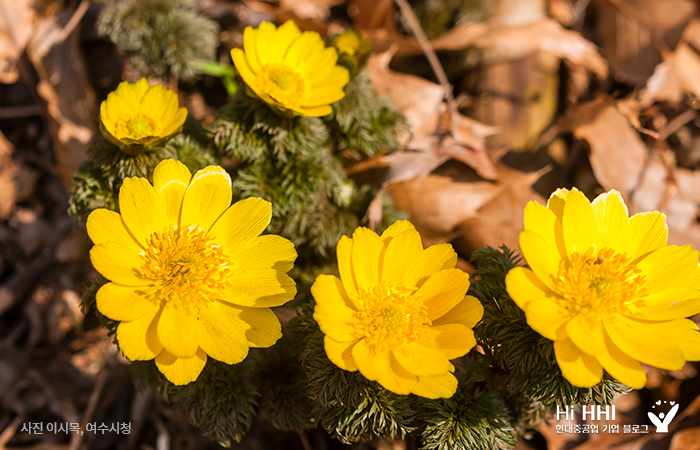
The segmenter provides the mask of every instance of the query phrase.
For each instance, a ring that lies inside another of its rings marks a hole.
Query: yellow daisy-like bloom
[[[575,386],[590,387],[601,381],[603,369],[618,380],[635,389],[643,388],[647,379],[641,363],[669,370],[680,370],[686,361],[700,360],[700,335],[694,322],[684,318],[700,312],[700,269],[697,252],[689,246],[667,246],[668,232],[663,214],[657,211],[642,213],[630,217],[620,194],[614,190],[597,197],[592,203],[578,190],[559,189],[551,195],[546,207],[532,201],[526,206],[524,217],[525,230],[520,235],[520,246],[530,268],[516,267],[507,274],[506,285],[511,298],[524,310],[529,325],[544,337],[553,340],[556,359],[564,377]]]
[[[423,250],[420,235],[409,221],[397,221],[380,236],[368,228],[357,228],[350,239],[344,235],[337,246],[338,264],[341,279],[331,275],[319,275],[310,290],[316,302],[314,317],[325,335],[324,345],[328,358],[341,369],[360,372],[366,378],[377,382],[390,391],[405,395],[411,393],[429,398],[450,397],[456,392],[457,383],[450,360],[465,355],[476,343],[472,328],[483,316],[483,307],[476,298],[466,295],[469,285],[469,275],[456,268],[457,256],[450,244],[438,244]]]
[[[348,30],[333,38],[329,41],[340,53],[339,57],[342,64],[349,68],[354,73],[366,65],[371,49],[371,42],[360,32],[352,30]]]
[[[279,111],[289,114],[314,117],[325,116],[332,112],[331,104],[343,98],[345,94],[343,89],[350,79],[346,68],[336,65],[338,57],[334,47],[326,47],[320,35],[312,31],[301,32],[295,23],[290,20],[278,28],[267,22],[262,22],[259,28],[245,27],[243,49],[233,49],[231,53],[234,64],[247,86],[259,97]]]
[[[155,168],[153,186],[144,178],[125,178],[118,197],[121,214],[105,209],[94,210],[87,219],[87,231],[94,245],[89,254],[95,269],[110,281],[99,289],[96,296],[97,309],[107,317],[119,321],[116,337],[121,349],[129,360],[154,360],[158,368],[173,384],[182,385],[195,380],[204,367],[208,356],[228,364],[238,363],[246,357],[249,347],[270,347],[281,337],[280,323],[270,308],[281,305],[292,299],[296,292],[295,283],[287,274],[297,256],[293,244],[278,235],[259,235],[268,226],[271,216],[271,203],[259,198],[249,198],[231,205],[232,193],[230,176],[220,166],[209,166],[192,175],[185,165],[173,160],[165,160]]]
[[[105,101],[100,105],[100,125],[103,135],[126,153],[134,155],[164,146],[170,136],[180,131],[187,116],[187,109],[179,106],[177,94],[159,84],[150,87],[145,77],[133,84],[126,82],[120,83],[116,90],[110,93]]]

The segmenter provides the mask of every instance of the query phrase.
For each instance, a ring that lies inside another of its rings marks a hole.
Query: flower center
[[[393,287],[381,284],[369,290],[361,291],[359,296],[357,317],[358,321],[357,329],[365,338],[371,350],[375,353],[387,350],[394,350],[408,343],[416,341],[425,329],[431,325],[426,309],[421,298],[412,294],[416,290],[400,286]]]
[[[299,73],[290,67],[282,63],[274,63],[265,65],[261,68],[260,85],[261,90],[283,106],[294,108],[300,107],[302,101],[305,97],[306,89],[306,83]]]
[[[122,118],[117,121],[115,128],[115,137],[118,139],[127,138],[137,140],[143,137],[160,135],[160,128],[152,117],[145,115],[139,113]]]
[[[591,320],[599,318],[603,315],[621,313],[630,314],[632,306],[641,307],[644,302],[638,298],[645,296],[646,291],[644,287],[645,278],[636,266],[630,264],[630,259],[626,254],[615,253],[612,249],[603,248],[597,254],[591,246],[585,253],[576,252],[569,256],[569,261],[561,260],[555,282],[556,291],[564,298],[564,305],[572,316],[582,314],[590,316]]]
[[[219,246],[211,242],[204,232],[197,228],[192,229],[188,228],[183,229],[171,228],[160,232],[155,232],[149,237],[144,257],[146,261],[141,268],[142,275],[155,283],[156,289],[154,300],[164,303],[169,303],[177,308],[181,308],[189,314],[196,313],[200,304],[207,301],[213,301],[221,291],[230,285],[226,280],[230,270],[230,262],[224,254]]]

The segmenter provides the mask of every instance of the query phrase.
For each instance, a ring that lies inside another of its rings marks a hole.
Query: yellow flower
[[[187,116],[186,108],[179,107],[177,94],[159,84],[150,87],[145,77],[133,84],[126,82],[120,83],[116,90],[110,93],[105,101],[100,105],[100,125],[103,135],[126,153],[136,155],[151,150],[163,147],[170,136],[179,132]]]
[[[96,296],[98,310],[107,317],[119,321],[116,337],[121,349],[129,360],[154,360],[158,368],[173,384],[182,385],[195,380],[205,365],[208,356],[228,364],[238,363],[246,357],[249,347],[270,347],[281,337],[280,324],[270,307],[282,305],[293,298],[296,292],[295,282],[285,274],[292,268],[296,255],[293,244],[278,235],[259,235],[268,226],[271,216],[271,203],[259,198],[249,198],[231,205],[232,193],[230,176],[220,166],[209,166],[192,175],[185,165],[173,160],[164,160],[155,168],[153,186],[144,178],[125,178],[118,197],[121,214],[105,209],[97,209],[88,217],[87,230],[94,245],[89,254],[95,269],[110,281],[99,289]]]
[[[247,86],[258,96],[275,108],[283,113],[314,117],[325,116],[332,112],[331,104],[344,97],[343,87],[350,81],[347,69],[337,65],[337,53],[333,47],[326,48],[320,34],[310,31],[302,32],[294,22],[290,20],[278,28],[267,22],[262,22],[259,28],[245,27],[243,49],[233,49],[231,53],[234,64]]]
[[[350,69],[354,73],[366,65],[371,49],[371,42],[360,32],[352,30],[346,30],[346,31],[332,38],[330,42],[340,53],[339,57],[342,64]]]
[[[380,236],[366,228],[357,228],[350,239],[344,235],[337,246],[338,264],[341,279],[331,275],[319,275],[310,290],[316,302],[314,317],[325,335],[324,345],[328,358],[341,369],[360,372],[365,377],[396,393],[406,395],[410,393],[430,398],[450,397],[456,392],[457,383],[450,360],[463,356],[476,344],[472,328],[483,316],[483,307],[476,298],[466,295],[469,285],[469,275],[456,268],[457,256],[450,244],[438,244],[423,250],[420,235],[409,221],[397,221]]]
[[[657,211],[637,214],[630,217],[620,194],[614,190],[597,197],[592,203],[578,190],[559,189],[551,195],[546,208],[535,202],[528,203],[524,213],[525,230],[520,235],[520,246],[530,268],[516,267],[507,274],[506,285],[511,298],[524,310],[529,325],[544,337],[553,340],[556,359],[564,377],[575,386],[590,387],[601,381],[603,370],[632,388],[640,389],[645,386],[646,376],[641,363],[669,370],[680,370],[687,360],[700,360],[700,335],[694,322],[683,318],[700,312],[700,269],[697,252],[689,246],[667,246],[668,232],[663,214]]]

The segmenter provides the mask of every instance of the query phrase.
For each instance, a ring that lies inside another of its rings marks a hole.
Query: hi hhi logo
[[[668,401],[663,401],[664,404],[669,403],[673,407],[667,413],[661,412],[657,415],[652,412],[648,412],[648,416],[651,421],[656,427],[656,431],[659,433],[668,433],[668,426],[675,416],[680,406],[673,401],[667,402]],[[658,400],[651,408],[654,409],[662,404],[662,401]]]
[[[604,409],[599,405],[582,405],[582,419],[584,420],[589,419],[595,421],[600,421],[602,417],[607,421],[615,421],[615,406],[605,406]],[[568,406],[562,411],[557,404],[557,421],[564,420],[570,421],[575,420],[574,406]]]

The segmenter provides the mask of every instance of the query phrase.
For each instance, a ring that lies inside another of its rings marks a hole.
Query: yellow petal
[[[168,136],[173,134],[179,130],[183,125],[187,118],[188,112],[186,108],[182,107],[178,107],[175,111],[173,115],[168,117],[166,122],[166,118],[164,116],[164,123],[163,136]]]
[[[377,367],[380,363],[388,365],[389,351],[384,351],[378,355],[371,351],[365,339],[360,339],[351,350],[352,357],[364,377],[371,381],[376,381],[379,377],[382,370]]]
[[[361,337],[355,329],[357,323],[355,307],[347,296],[341,281],[334,276],[330,275],[319,275],[311,288],[311,292],[316,302],[313,316],[316,321],[323,332],[335,340],[341,342],[354,341]]]
[[[110,282],[102,286],[96,294],[96,300],[97,308],[100,313],[113,320],[124,321],[133,321],[153,312],[159,305],[158,301],[147,297],[154,292],[152,287],[140,287],[125,286]]]
[[[625,354],[638,361],[667,370],[680,370],[685,362],[682,351],[677,346],[654,330],[650,323],[627,318],[621,315],[616,315],[604,320],[604,326],[611,339]]]
[[[326,84],[322,82],[331,75],[331,70],[336,67],[337,58],[338,60],[336,49],[333,47],[328,47],[319,52],[315,52],[300,62],[298,69],[307,78],[308,82],[312,89],[321,84]]]
[[[388,390],[401,395],[409,395],[417,382],[417,377],[405,369],[389,351],[389,364],[388,369],[381,376],[378,381],[378,383]]]
[[[241,307],[240,319],[249,327],[245,331],[245,336],[250,347],[263,348],[271,347],[282,337],[281,326],[279,320],[273,311],[267,308],[253,308]]]
[[[472,296],[468,295],[453,308],[440,317],[431,322],[434,327],[442,325],[455,324],[460,324],[472,329],[482,318],[484,309],[480,301]]]
[[[657,211],[638,213],[629,218],[628,226],[625,230],[620,242],[620,251],[626,252],[629,257],[634,260],[638,259],[651,252],[666,246],[668,238],[668,230],[665,220],[665,215]]]
[[[524,212],[524,229],[535,232],[547,242],[550,248],[556,249],[562,257],[567,254],[564,239],[562,226],[560,222],[552,211],[535,201],[530,201],[526,206]]]
[[[322,117],[331,114],[333,110],[328,104],[323,106],[307,107],[301,107],[294,110],[301,115],[308,117]]]
[[[384,282],[400,284],[404,284],[407,268],[422,257],[423,249],[420,236],[418,232],[414,230],[408,230],[387,240],[389,241],[382,258],[380,280]]]
[[[361,374],[366,378],[372,381],[376,381],[386,389],[398,394],[404,395],[408,395],[417,382],[417,377],[411,374],[399,364],[395,357],[388,351],[373,353],[368,347],[364,339],[357,342],[352,350],[352,356],[358,367]]]
[[[261,308],[279,306],[291,300],[296,294],[296,285],[293,279],[283,272],[272,269],[254,269],[250,270],[234,270],[226,280],[232,285],[221,293],[221,299],[234,305]]]
[[[668,288],[650,295],[643,299],[644,306],[638,307],[632,307],[630,317],[653,321],[663,321],[677,319],[692,316],[700,312],[700,293],[697,289],[673,287]]]
[[[123,221],[121,215],[113,211],[102,208],[93,211],[88,217],[86,226],[88,235],[94,244],[101,244],[110,241],[116,242],[126,247],[131,251],[138,254],[143,250],[134,237],[131,235]]]
[[[377,285],[379,280],[379,259],[382,248],[382,243],[380,237],[373,231],[367,228],[359,227],[353,232],[353,243],[351,253],[352,265],[357,284],[360,289],[370,289]]]
[[[340,88],[336,86],[323,86],[311,91],[303,105],[306,107],[313,107],[331,104],[337,102],[345,96],[345,92]]]
[[[167,106],[173,100],[177,101],[177,95],[170,90],[166,90],[162,85],[158,84],[157,85],[151,86],[148,89],[141,99],[140,106],[140,112],[154,118],[159,119],[160,125],[163,125],[161,120],[164,110]]]
[[[679,319],[671,321],[647,323],[647,327],[667,341],[678,347],[682,353],[685,360],[690,361],[696,361],[700,360],[700,333],[697,324],[691,320],[687,319]]]
[[[554,280],[558,270],[561,257],[556,249],[550,246],[549,242],[541,236],[533,231],[525,230],[519,234],[519,241],[522,252],[528,264],[539,280],[549,288],[550,290],[554,288]]]
[[[346,236],[342,236],[337,246],[337,252],[338,266],[340,277],[346,292],[351,300],[358,297],[357,284],[351,258],[353,244],[353,240]]]
[[[668,287],[696,289],[700,286],[700,267],[698,263],[698,251],[687,245],[682,247],[674,246],[667,246],[653,252],[642,259],[637,265],[647,280],[645,286],[650,294],[665,291]]]
[[[286,52],[295,39],[301,35],[301,31],[297,25],[293,20],[288,20],[277,29],[275,37],[275,45],[270,48],[269,51],[273,52],[270,56],[271,60],[282,62]]]
[[[318,74],[327,73],[327,75],[322,76],[312,75],[309,81],[312,85],[311,93],[315,93],[319,90],[327,88],[342,92],[349,81],[349,74],[346,68],[340,66],[330,65],[328,69],[321,69]],[[310,102],[311,96],[306,100]],[[332,103],[331,101],[326,101],[327,104]]]
[[[473,331],[465,325],[456,323],[433,326],[427,331],[429,338],[438,350],[449,360],[455,359],[463,356],[476,346],[476,342]]]
[[[431,399],[444,398],[451,398],[456,392],[458,385],[456,377],[450,373],[447,374],[435,377],[419,377],[418,382],[412,389],[411,393],[420,396]]]
[[[380,237],[385,245],[394,237],[406,231],[413,230],[415,231],[415,227],[410,221],[406,220],[398,220],[391,225],[382,233]]]
[[[171,224],[179,224],[180,213],[185,193],[192,177],[188,168],[183,164],[172,159],[167,159],[158,164],[154,171],[153,177],[154,181],[154,187],[165,207],[166,212],[167,222]]]
[[[120,348],[126,357],[132,361],[153,359],[162,351],[163,347],[157,336],[157,326],[160,316],[161,308],[156,308],[149,313],[134,321],[123,321],[118,325],[116,336]]]
[[[279,57],[279,53],[273,50],[277,48],[276,37],[276,27],[271,23],[264,21],[259,26],[257,29],[257,53],[261,66],[263,66],[280,61],[275,58]]]
[[[243,47],[245,51],[238,49],[234,49],[246,60],[246,64],[253,73],[260,73],[261,69],[260,63],[257,54],[257,32],[252,26],[248,26],[244,29],[243,40]],[[236,63],[237,69],[238,67],[238,63]]]
[[[175,224],[167,223],[165,205],[151,184],[144,178],[133,177],[125,179],[120,189],[119,196],[119,208],[124,222],[131,233],[142,246],[146,247],[148,238],[155,232],[162,232],[165,228]]]
[[[507,273],[505,280],[507,292],[513,300],[521,309],[525,310],[530,302],[546,298],[555,299],[556,295],[546,286],[542,283],[532,270],[524,267],[515,267]]]
[[[575,252],[584,252],[596,242],[598,236],[596,223],[592,208],[590,203],[583,193],[575,189],[568,194],[564,207],[562,223],[564,239],[568,254]]]
[[[259,198],[253,197],[236,202],[227,209],[210,229],[208,235],[224,249],[224,253],[230,255],[235,254],[237,249],[242,245],[246,244],[260,235],[270,223],[272,211],[270,202]]]
[[[606,332],[604,332],[604,339],[605,345],[601,352],[596,357],[606,371],[612,376],[619,381],[634,389],[642,389],[646,383],[646,374],[641,364],[637,361],[627,355],[615,345]]]
[[[260,269],[273,269],[284,272],[287,272],[292,269],[297,253],[293,243],[287,239],[276,235],[266,235],[262,236],[258,236],[234,249],[233,253],[228,256],[237,263],[236,267],[243,270]]]
[[[591,204],[594,214],[598,231],[598,237],[596,243],[598,248],[607,247],[613,249],[620,249],[622,239],[625,234],[629,219],[628,220],[629,213],[620,193],[614,189],[595,198]]]
[[[570,191],[565,188],[560,188],[553,192],[548,200],[547,204],[547,208],[551,210],[555,215],[560,222],[562,222],[565,203]]]
[[[414,295],[422,298],[430,319],[433,320],[440,318],[464,299],[469,286],[469,275],[458,269],[449,269],[438,272],[428,279],[418,290]]]
[[[158,369],[170,382],[176,385],[184,385],[196,380],[206,364],[207,356],[203,350],[199,349],[193,358],[178,358],[168,352],[164,349],[154,360]]]
[[[198,323],[195,329],[198,334],[196,341],[204,352],[212,358],[228,364],[240,363],[247,355],[249,346],[244,333],[248,326],[240,318],[241,310],[237,308],[218,302],[213,302],[207,307],[201,308]]]
[[[431,276],[440,271],[455,268],[458,257],[451,244],[445,243],[431,246],[424,250],[418,261],[412,263],[408,268],[408,272],[405,277],[407,284],[419,287]]]
[[[115,91],[116,96],[121,97],[125,103],[135,108],[139,106],[143,97],[149,89],[150,85],[145,77],[132,84],[125,81],[120,83]]]
[[[410,374],[421,376],[437,376],[449,372],[454,371],[454,367],[443,353],[434,348],[428,348],[414,342],[405,345],[393,351],[394,356],[402,367],[406,369]]]
[[[528,325],[543,336],[551,340],[556,340],[561,339],[565,336],[564,331],[564,327],[570,318],[569,312],[558,302],[548,298],[542,298],[529,303],[525,311]]]
[[[554,347],[556,359],[563,376],[573,385],[579,387],[592,387],[601,381],[603,373],[602,367],[594,357],[587,355],[582,352],[568,339],[554,342]]]
[[[595,356],[604,351],[605,345],[603,334],[604,334],[602,322],[600,319],[590,320],[581,315],[577,315],[570,320],[566,325],[566,332],[573,343],[583,352],[589,355]]]
[[[194,356],[199,346],[199,338],[198,338],[200,323],[199,317],[194,315],[197,312],[184,310],[181,308],[176,308],[170,303],[166,303],[161,314],[157,329],[158,334],[158,338],[168,352],[180,358],[190,358]]]
[[[107,242],[93,246],[90,252],[90,259],[95,269],[106,278],[109,280],[125,286],[146,286],[152,283],[140,275],[140,268],[144,263],[144,259],[137,253],[125,246],[113,241],[107,241]]]
[[[352,356],[352,349],[357,341],[343,342],[338,342],[326,335],[324,338],[324,346],[328,359],[341,369],[349,371],[357,371],[358,367]]]
[[[208,231],[214,223],[231,205],[232,196],[231,179],[227,172],[219,166],[208,166],[195,174],[190,183],[184,196],[181,214],[181,227],[198,226],[204,231]]]
[[[243,80],[251,89],[257,93],[259,93],[259,88],[257,82],[257,78],[249,63],[253,57],[257,60],[257,52],[253,53],[253,52],[246,54],[239,48],[235,48],[231,50],[231,55],[236,69],[243,79]],[[255,72],[259,72],[258,68]]]
[[[291,43],[284,57],[283,63],[291,67],[299,68],[304,61],[311,55],[319,53],[323,51],[325,46],[319,34],[315,32],[305,31]]]

